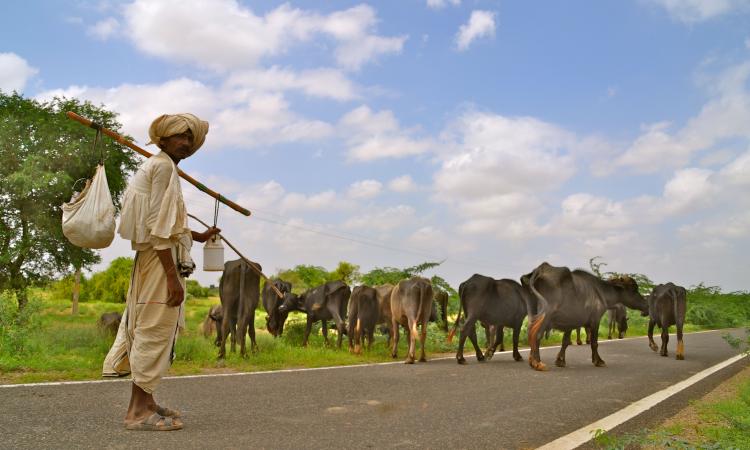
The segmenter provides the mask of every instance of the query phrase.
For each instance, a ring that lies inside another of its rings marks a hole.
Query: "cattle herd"
[[[648,296],[641,296],[636,281],[626,275],[605,280],[585,271],[552,266],[545,262],[520,278],[520,283],[511,279],[496,279],[476,274],[459,285],[460,308],[449,340],[460,326],[460,334],[456,359],[459,364],[467,364],[463,354],[466,338],[473,344],[478,362],[491,358],[498,347],[503,351],[503,329],[512,328],[513,359],[522,361],[518,348],[523,321],[528,318],[529,365],[535,370],[547,370],[539,354],[540,340],[552,329],[563,331],[563,341],[554,364],[564,368],[566,348],[571,344],[571,334],[575,329],[580,346],[580,329],[585,328],[594,366],[606,365],[598,353],[598,328],[603,315],[609,311],[610,323],[609,339],[615,331],[623,338],[627,325],[626,307],[649,317],[648,336],[650,349],[659,350],[653,339],[654,326],[659,326],[662,332],[660,354],[666,357],[670,325],[677,325],[677,359],[684,359],[683,328],[686,310],[686,290],[669,282],[656,286]],[[419,361],[426,361],[425,348],[428,320],[436,321],[440,308],[443,329],[447,331],[447,293],[433,287],[429,279],[414,277],[392,285],[350,287],[341,281],[332,281],[313,288],[300,295],[293,294],[291,283],[277,279],[268,279],[261,293],[258,271],[250,270],[248,263],[242,260],[226,262],[220,285],[221,306],[212,307],[202,326],[207,337],[216,329],[219,358],[225,358],[226,341],[229,337],[232,352],[239,341],[241,354],[246,355],[245,334],[249,334],[252,352],[257,351],[254,326],[255,311],[261,297],[266,313],[266,328],[275,337],[281,336],[289,312],[302,311],[307,317],[302,345],[306,347],[313,324],[321,321],[323,338],[328,345],[329,321],[336,327],[338,347],[346,334],[351,352],[359,354],[365,346],[370,349],[377,328],[386,333],[392,356],[396,358],[401,326],[408,337],[407,363],[415,363],[417,340],[420,347]],[[483,353],[477,341],[477,321],[485,328],[487,348]],[[283,294],[280,298],[271,288],[272,283]]]

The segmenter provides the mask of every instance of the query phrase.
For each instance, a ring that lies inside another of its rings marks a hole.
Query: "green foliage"
[[[707,287],[702,284],[688,288],[686,322],[688,323],[705,327],[724,328],[743,326],[750,324],[750,293],[744,292],[721,293],[720,289],[716,287]]]
[[[52,299],[63,301],[71,301],[74,283],[74,274],[68,274],[50,284],[50,294]],[[90,291],[88,279],[82,274],[80,280],[79,302],[85,302],[90,300]]]
[[[0,354],[17,355],[22,355],[26,353],[30,332],[37,326],[36,314],[40,308],[40,302],[34,297],[32,297],[26,307],[19,310],[17,304],[14,294],[8,291],[0,292]]]
[[[187,299],[200,298],[208,298],[210,294],[210,288],[201,286],[199,282],[195,280],[188,279],[186,283]]]
[[[294,293],[301,293],[311,288],[321,285],[328,281],[328,271],[324,268],[320,266],[304,265],[297,265],[292,269],[282,270],[277,273],[277,277],[285,281],[292,283]]]
[[[120,303],[124,303],[127,297],[127,293],[134,261],[129,257],[118,257],[113,260],[107,269],[101,272],[95,273],[87,283],[86,288],[88,299],[98,301]]]
[[[413,266],[402,269],[388,267],[376,268],[361,276],[362,283],[371,286],[375,286],[385,284],[396,284],[402,280],[410,278],[414,276],[420,275],[425,271],[439,266],[442,262],[426,262]],[[437,281],[439,287],[447,291],[452,294],[456,292],[442,278],[435,276],[433,282]]]
[[[602,279],[618,278],[623,276],[627,276],[635,280],[638,286],[639,291],[641,295],[646,295],[650,293],[656,285],[647,275],[636,273],[603,272],[602,268],[607,265],[605,262],[596,260],[603,258],[600,256],[596,256],[589,259],[590,270],[598,277]]]
[[[347,285],[351,285],[356,283],[360,279],[361,275],[359,272],[359,266],[345,261],[340,261],[337,267],[334,271],[329,273],[328,280],[333,281],[339,280],[344,281]]]
[[[92,148],[95,132],[65,117],[65,111],[74,111],[97,122],[110,129],[117,131],[121,126],[116,120],[116,114],[99,107],[73,99],[56,98],[43,103],[14,94],[0,93],[0,202],[0,290],[15,290],[19,308],[25,306],[27,287],[40,280],[50,279],[59,274],[68,273],[75,268],[86,268],[99,261],[97,253],[89,249],[81,249],[69,243],[62,233],[60,206],[71,198],[75,181],[91,177],[100,158],[100,148],[104,151],[106,173],[111,194],[116,206],[125,188],[128,174],[135,170],[138,160],[132,151],[110,139],[103,140],[98,150]]]

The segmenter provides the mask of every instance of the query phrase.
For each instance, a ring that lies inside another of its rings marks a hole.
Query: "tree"
[[[106,175],[115,206],[119,211],[119,200],[126,186],[127,176],[136,169],[139,161],[132,151],[110,139],[103,140],[95,151],[92,147],[95,131],[70,120],[63,113],[71,110],[117,132],[122,127],[116,120],[116,114],[87,102],[83,103],[75,99],[56,98],[44,103],[25,98],[16,93],[9,95],[0,92],[0,291],[13,290],[20,310],[27,304],[27,287],[36,282],[88,267],[100,260],[96,251],[79,248],[69,243],[62,233],[60,205],[71,198],[75,181],[92,177],[96,164],[100,158],[100,148],[104,153]]]
[[[390,267],[376,268],[361,276],[361,280],[365,285],[374,286],[384,284],[396,284],[400,281],[415,276],[420,275],[425,271],[438,266],[443,263],[442,262],[427,262],[402,269]],[[441,278],[435,275],[432,279],[433,283],[437,282],[440,288],[447,290],[446,287],[451,287]],[[451,289],[449,293],[456,292]]]
[[[359,272],[359,266],[345,261],[340,261],[336,269],[329,273],[328,280],[333,281],[340,280],[345,282],[346,284],[351,285],[355,283],[360,279],[361,275]]]
[[[106,270],[93,274],[87,283],[88,293],[88,298],[92,300],[119,303],[125,303],[134,261],[132,257],[119,257],[114,259]]]

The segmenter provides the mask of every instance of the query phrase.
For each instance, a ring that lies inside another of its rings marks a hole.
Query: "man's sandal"
[[[182,423],[175,423],[174,418],[163,416],[157,413],[153,413],[151,416],[139,422],[130,423],[126,425],[126,430],[145,431],[169,431],[182,429],[183,427]]]
[[[177,410],[176,410],[166,407],[158,406],[157,404],[156,413],[157,413],[163,416],[168,417],[177,418],[181,418],[181,412]]]

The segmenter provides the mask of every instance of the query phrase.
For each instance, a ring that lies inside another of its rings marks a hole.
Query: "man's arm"
[[[173,307],[179,306],[184,300],[184,290],[179,280],[177,269],[174,263],[171,249],[163,249],[161,250],[155,250],[165,272],[167,277],[167,284],[168,294],[167,305]]]
[[[213,236],[221,232],[221,229],[216,227],[209,227],[206,231],[202,232],[191,231],[191,235],[193,240],[201,243],[205,242]]]

